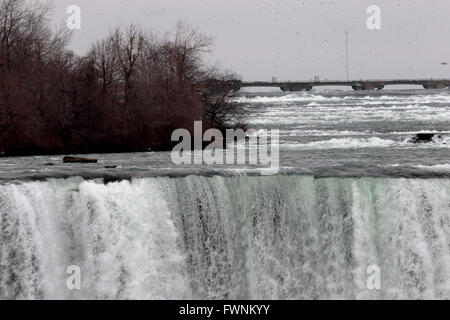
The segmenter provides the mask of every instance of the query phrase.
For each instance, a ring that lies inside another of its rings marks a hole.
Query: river
[[[302,93],[241,93],[236,97],[248,126],[257,130],[279,129],[280,171],[276,176],[260,176],[256,166],[173,165],[169,152],[89,155],[99,159],[98,164],[63,165],[61,156],[45,156],[0,158],[0,299],[353,299],[387,299],[450,298],[450,92],[445,90],[323,91]],[[78,266],[81,273],[80,290],[72,290],[67,286],[68,266]],[[414,144],[410,140],[416,133],[437,133],[430,143]],[[369,288],[368,282],[373,265],[379,270],[380,288]]]

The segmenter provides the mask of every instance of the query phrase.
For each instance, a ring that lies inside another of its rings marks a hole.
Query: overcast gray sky
[[[71,48],[78,53],[85,53],[92,42],[105,37],[113,26],[136,23],[145,29],[151,29],[161,34],[174,28],[179,19],[197,27],[200,31],[214,38],[210,61],[241,74],[244,80],[268,80],[275,75],[280,80],[307,80],[318,74],[322,79],[345,79],[345,31],[349,30],[350,44],[350,78],[439,78],[450,77],[450,65],[440,65],[445,61],[450,62],[450,0],[444,0],[280,0],[54,0],[54,21],[59,23],[67,19],[66,9],[70,5],[78,5],[82,11],[82,29],[75,32]],[[369,30],[366,26],[367,15],[366,10],[369,5],[378,5],[381,9],[381,30]]]

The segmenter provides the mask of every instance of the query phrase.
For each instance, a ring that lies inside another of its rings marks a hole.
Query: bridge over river
[[[233,81],[230,84],[235,92],[244,87],[277,87],[284,91],[307,91],[312,90],[313,87],[322,86],[347,86],[351,87],[355,90],[378,90],[382,89],[387,85],[419,85],[426,89],[435,89],[450,88],[450,79],[396,79],[392,80],[363,80],[341,81],[301,81],[275,82],[253,81],[255,82]]]

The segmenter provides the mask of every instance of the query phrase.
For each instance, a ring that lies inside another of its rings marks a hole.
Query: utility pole
[[[349,81],[349,54],[348,37],[348,31],[346,31],[346,67],[347,77],[347,81]]]

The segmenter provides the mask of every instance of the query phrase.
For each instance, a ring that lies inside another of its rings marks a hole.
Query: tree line
[[[50,6],[37,1],[15,0],[0,0],[0,154],[9,155],[144,151],[149,149],[162,150],[170,148],[171,133],[178,128],[193,130],[194,120],[202,120],[206,129],[214,127],[222,130],[239,122],[237,106],[230,98],[231,93],[227,84],[237,78],[234,74],[221,71],[216,68],[204,66],[203,56],[211,47],[211,39],[200,33],[194,28],[179,23],[174,31],[160,37],[132,25],[124,29],[118,27],[112,31],[108,37],[92,45],[88,53],[82,56],[75,55],[68,47],[72,33],[66,28],[54,31],[49,26]]]

